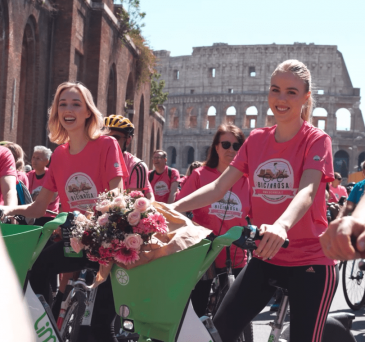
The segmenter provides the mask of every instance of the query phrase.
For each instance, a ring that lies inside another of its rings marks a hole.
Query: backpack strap
[[[168,176],[171,181],[172,170],[169,166],[168,168]]]
[[[129,182],[131,182],[131,179],[133,172],[136,172],[137,180],[137,185],[136,183],[137,188],[144,188],[146,185],[146,175],[145,166],[144,162],[140,160],[140,161],[135,164],[130,174]]]
[[[151,183],[154,177],[155,171],[154,169],[149,175],[149,182]]]

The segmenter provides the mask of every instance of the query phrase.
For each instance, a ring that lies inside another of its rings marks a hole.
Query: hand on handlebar
[[[284,227],[277,224],[271,225],[263,224],[260,228],[260,235],[263,236],[255,253],[264,260],[273,258],[282,246],[284,242],[287,238],[287,233]]]
[[[365,258],[365,223],[362,221],[351,216],[345,216],[331,222],[328,228],[320,237],[320,241],[325,255],[330,258],[338,260],[348,260],[360,258]]]

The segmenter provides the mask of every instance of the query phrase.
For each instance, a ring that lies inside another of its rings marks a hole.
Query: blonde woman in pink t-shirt
[[[44,215],[49,204],[53,200],[54,194],[58,191],[64,212],[76,210],[83,212],[89,207],[93,205],[98,194],[106,189],[119,193],[123,188],[123,177],[129,176],[117,142],[114,138],[103,136],[101,130],[104,124],[102,115],[95,105],[90,91],[80,83],[65,82],[58,87],[49,114],[48,128],[50,132],[49,137],[52,142],[60,145],[55,151],[41,190],[34,203],[28,205],[11,207],[3,207],[6,215],[23,215],[27,217],[40,217]],[[51,303],[49,296],[49,280],[56,274],[78,271],[92,264],[96,268],[98,263],[91,263],[85,255],[81,258],[68,258],[63,255],[63,240],[44,249],[32,268],[32,273],[30,279],[31,286],[36,294],[41,294]],[[116,338],[111,334],[109,328],[115,314],[114,310],[110,310],[105,314],[100,314],[101,310],[96,310],[95,319],[100,320],[102,326],[94,330],[93,334],[97,341],[108,341],[117,342]],[[87,199],[80,200],[72,190],[74,185],[82,182],[88,185],[88,194]],[[100,286],[98,294],[104,292],[111,293],[109,281]],[[60,304],[64,290],[61,286],[56,298],[56,303]],[[104,302],[109,302],[109,307],[113,308],[113,298],[106,296]],[[54,311],[55,316],[58,316],[59,309]]]
[[[334,179],[333,174],[331,139],[327,134],[309,124],[313,103],[310,72],[304,64],[296,60],[289,60],[280,64],[272,74],[268,97],[268,104],[274,114],[277,125],[253,130],[228,168],[218,179],[172,205],[177,210],[183,212],[206,206],[222,198],[226,192],[242,177],[248,177],[252,192],[252,215],[254,224],[258,226],[263,237],[256,251],[256,255],[240,274],[225,298],[214,320],[223,342],[235,341],[243,328],[262,310],[271,298],[276,289],[268,284],[269,278],[276,279],[288,289],[291,308],[290,337],[294,342],[320,342],[326,317],[337,285],[338,270],[334,262],[326,257],[321,248],[319,237],[327,228],[325,193],[326,182],[330,182]],[[280,248],[287,237],[291,241],[287,249]]]

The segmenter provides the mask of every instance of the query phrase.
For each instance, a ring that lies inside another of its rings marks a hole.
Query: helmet
[[[104,118],[104,125],[112,130],[116,130],[133,136],[135,127],[129,119],[120,115],[114,115],[114,114]]]

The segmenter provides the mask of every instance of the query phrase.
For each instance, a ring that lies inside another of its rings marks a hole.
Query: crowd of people
[[[54,152],[44,146],[35,146],[31,161],[31,168],[25,172],[24,153],[19,145],[7,141],[0,148],[0,206],[6,216],[22,215],[36,220],[34,224],[42,226],[62,211],[67,212],[76,210],[83,212],[95,203],[96,196],[106,189],[116,193],[123,189],[140,190],[152,201],[165,202],[173,209],[185,213],[197,223],[212,230],[215,235],[224,234],[230,227],[246,225],[246,215],[258,226],[263,237],[252,260],[248,263],[246,253],[232,246],[230,253],[236,280],[213,320],[223,341],[235,341],[242,328],[258,314],[274,295],[275,289],[267,281],[274,276],[288,288],[291,308],[291,338],[296,342],[320,341],[326,317],[338,283],[337,260],[365,257],[365,201],[362,197],[365,186],[365,180],[355,185],[349,196],[341,184],[342,176],[333,170],[331,139],[326,133],[309,123],[314,103],[310,72],[304,64],[294,59],[280,63],[272,75],[267,100],[277,122],[276,126],[254,129],[247,138],[236,125],[222,123],[215,134],[205,162],[193,162],[185,176],[180,176],[178,170],[167,166],[167,153],[162,150],[155,150],[152,157],[154,169],[148,170],[147,165],[127,151],[133,139],[134,125],[128,118],[118,115],[104,117],[95,105],[90,91],[80,83],[65,82],[58,87],[49,114],[48,128],[50,141],[60,145]],[[80,258],[66,258],[63,253],[63,242],[52,239],[32,267],[30,283],[35,293],[43,295],[52,305],[54,316],[58,315],[63,294],[68,280],[75,272],[88,267],[98,268],[98,264],[88,260],[85,255]],[[98,341],[116,341],[115,334],[110,327],[115,315],[110,281],[106,281],[98,290],[92,334]],[[204,315],[212,280],[200,280],[192,294],[193,307],[199,316]],[[30,191],[33,202],[20,205],[16,184],[22,184]],[[215,261],[215,268],[220,272],[225,266],[226,252],[222,251]],[[328,228],[327,203],[334,203],[337,210]],[[64,275],[57,291],[54,279],[59,273]],[[287,237],[291,241],[287,249],[280,248]],[[338,203],[344,195],[347,200],[342,207]],[[87,197],[79,190],[87,190]],[[52,287],[56,295],[51,293],[49,283]],[[350,240],[357,240],[354,246]]]

